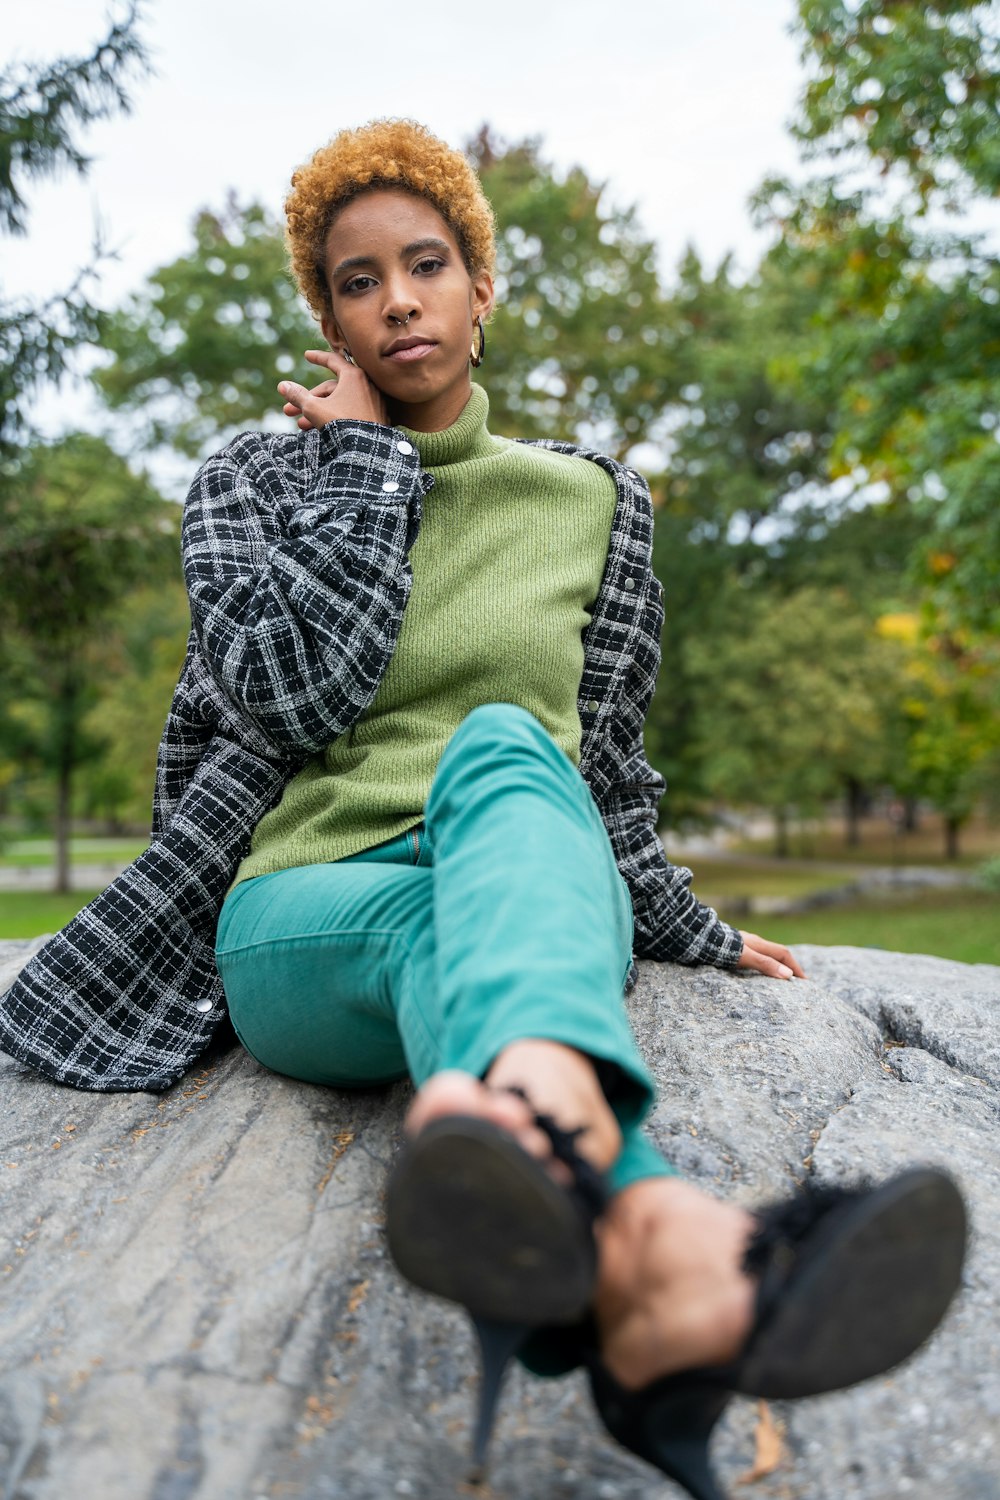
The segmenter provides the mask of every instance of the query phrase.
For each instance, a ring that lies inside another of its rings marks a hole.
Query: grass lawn
[[[0,892],[0,939],[27,938],[57,931],[98,893],[77,891],[63,895],[46,892]]]
[[[714,905],[728,897],[771,896],[804,897],[814,892],[838,887],[852,879],[850,871],[836,865],[788,866],[774,859],[744,857],[737,860],[715,859],[701,855],[685,857],[671,855],[668,842],[668,857],[693,870],[693,889],[700,899]]]
[[[971,963],[1000,964],[1000,895],[968,889],[956,891],[926,891],[901,898],[819,910],[790,916],[734,916],[733,924],[794,947],[796,942],[881,948],[895,951],[929,954]],[[724,903],[719,912],[725,917]]]

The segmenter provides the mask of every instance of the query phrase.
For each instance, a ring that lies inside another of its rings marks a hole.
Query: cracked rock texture
[[[0,1497],[16,1500],[382,1500],[397,1495],[426,1500],[477,1493],[485,1500],[660,1500],[680,1492],[602,1435],[580,1375],[540,1382],[519,1369],[509,1382],[494,1445],[490,1490],[463,1485],[474,1387],[472,1347],[462,1314],[405,1287],[389,1264],[381,1230],[383,1174],[396,1146],[408,1088],[347,1093],[309,1087],[266,1073],[238,1049],[212,1059],[166,1095],[90,1095],[59,1088],[0,1056],[0,1278]],[[765,1479],[734,1487],[753,1462],[755,1403],[734,1400],[713,1442],[716,1467],[734,1494],[766,1500],[1000,1500],[1000,1151],[1000,969],[867,950],[799,947],[810,981],[792,983],[646,963],[630,1003],[637,1033],[661,1090],[651,1129],[659,1145],[690,1179],[749,1206],[781,1193],[808,1174],[828,1183],[882,1177],[912,1161],[942,1162],[957,1175],[971,1204],[973,1239],[964,1287],[942,1331],[907,1367],[848,1393],[774,1409],[785,1430],[785,1461]],[[37,944],[0,943],[0,992]]]

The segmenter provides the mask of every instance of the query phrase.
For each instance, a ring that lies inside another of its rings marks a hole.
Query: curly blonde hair
[[[493,212],[471,163],[417,122],[406,120],[378,120],[356,129],[343,130],[292,175],[292,190],[285,202],[287,242],[292,272],[316,319],[333,312],[326,272],[326,239],[337,212],[365,191],[381,188],[399,188],[429,200],[454,234],[470,277],[495,270],[495,224]]]

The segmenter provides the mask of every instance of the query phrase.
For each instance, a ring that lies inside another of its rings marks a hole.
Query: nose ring
[[[390,318],[399,326],[404,326],[408,325],[411,315],[409,312],[404,318],[400,318],[396,315],[390,314]]]

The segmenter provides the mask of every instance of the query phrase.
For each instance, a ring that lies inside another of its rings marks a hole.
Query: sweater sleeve
[[[322,749],[354,722],[371,701],[396,642],[412,580],[407,557],[419,527],[422,495],[433,481],[421,472],[417,452],[393,429],[376,423],[337,421],[288,449],[287,442],[249,433],[209,460],[197,474],[186,505],[183,529],[183,562],[195,636],[210,674],[234,707],[281,749],[311,752]]]

